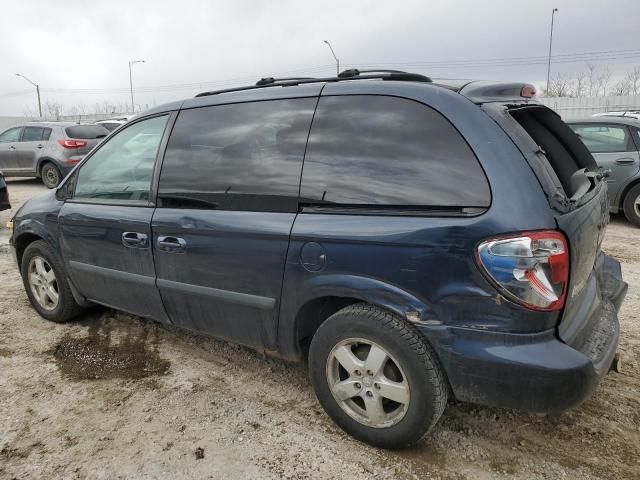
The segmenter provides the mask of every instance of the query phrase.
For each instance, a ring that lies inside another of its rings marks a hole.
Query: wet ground
[[[118,478],[261,478],[322,479],[349,478],[480,480],[491,479],[640,479],[640,230],[632,228],[619,216],[608,227],[604,248],[623,262],[623,273],[631,288],[621,312],[621,351],[624,357],[623,373],[608,375],[591,398],[575,409],[559,415],[544,416],[451,402],[433,432],[412,449],[395,452],[380,451],[352,440],[330,421],[315,399],[304,365],[294,365],[264,357],[247,349],[102,308],[92,309],[75,322],[61,325],[43,321],[29,305],[16,269],[6,247],[7,231],[0,229],[0,479],[65,478],[113,479]],[[37,181],[9,181],[14,205],[45,189]],[[0,211],[0,226],[10,215]]]

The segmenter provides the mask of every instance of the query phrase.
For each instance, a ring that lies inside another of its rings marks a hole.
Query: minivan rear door
[[[166,149],[159,180],[157,204],[152,223],[157,285],[168,313],[174,324],[253,347],[270,349],[274,348],[284,268],[291,230],[298,211],[298,196],[304,151],[317,97],[203,106],[180,111]],[[313,86],[319,93],[320,86]]]
[[[568,344],[573,344],[582,332],[591,330],[589,323],[600,317],[593,312],[600,308],[600,276],[597,270],[601,247],[609,217],[607,195],[607,187],[591,154],[577,135],[556,113],[544,106],[535,104],[509,105],[507,111],[512,120],[506,120],[496,115],[497,109],[486,108],[499,122],[520,148],[536,173],[556,213],[555,217],[559,228],[567,237],[570,249],[570,280],[563,314],[558,329],[559,336]],[[520,129],[513,129],[513,118],[520,125]]]

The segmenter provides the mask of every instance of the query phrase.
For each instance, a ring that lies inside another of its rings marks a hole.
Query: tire
[[[640,184],[633,187],[629,190],[625,196],[623,204],[623,209],[626,217],[630,223],[637,227],[640,227]]]
[[[21,265],[21,274],[26,293],[33,307],[41,316],[47,320],[60,323],[71,319],[81,313],[83,309],[76,303],[70,288],[65,271],[54,250],[47,242],[40,240],[28,245],[23,254]],[[48,288],[53,287],[57,293],[57,302],[53,301],[54,296]]]
[[[51,162],[47,162],[42,166],[41,171],[41,178],[43,183],[47,188],[52,189],[58,186],[62,179],[62,176],[59,169],[55,164]]]
[[[446,406],[448,394],[448,384],[434,352],[424,337],[410,324],[392,313],[368,304],[355,304],[342,309],[327,319],[319,328],[312,340],[309,353],[309,365],[311,380],[319,401],[329,416],[344,430],[355,438],[376,447],[391,449],[404,447],[415,443],[437,423]],[[354,358],[359,361],[350,373],[346,367]],[[381,359],[380,349],[386,356],[386,360],[375,362],[376,358]],[[377,372],[368,368],[376,365],[383,365]],[[390,400],[386,395],[393,396],[397,401]],[[349,350],[355,357],[348,356]]]

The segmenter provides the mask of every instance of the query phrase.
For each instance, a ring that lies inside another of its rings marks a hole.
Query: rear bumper
[[[627,285],[622,280],[619,263],[610,257],[605,257],[602,273],[600,297],[595,319],[585,319],[592,326],[579,344],[570,345],[559,339],[556,329],[534,334],[514,334],[445,327],[420,327],[435,349],[446,372],[454,395],[459,400],[485,405],[541,412],[562,410],[575,406],[587,397],[609,370],[616,352],[619,338],[619,327],[617,313],[627,291]]]

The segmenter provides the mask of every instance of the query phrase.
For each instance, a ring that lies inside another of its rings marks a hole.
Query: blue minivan
[[[554,113],[535,101],[533,87],[526,84],[477,82],[436,82],[424,76],[402,72],[348,70],[336,77],[317,79],[263,79],[254,86],[199,94],[194,98],[152,109],[118,129],[87,155],[58,188],[26,202],[16,214],[11,240],[29,299],[41,316],[56,323],[70,319],[92,304],[100,304],[237,343],[292,361],[308,359],[311,380],[321,405],[337,424],[356,438],[379,447],[395,448],[416,442],[437,422],[450,398],[478,404],[546,412],[570,408],[585,398],[615,363],[619,332],[617,313],[627,290],[618,262],[600,251],[608,220],[607,187],[593,158],[574,132]]]

